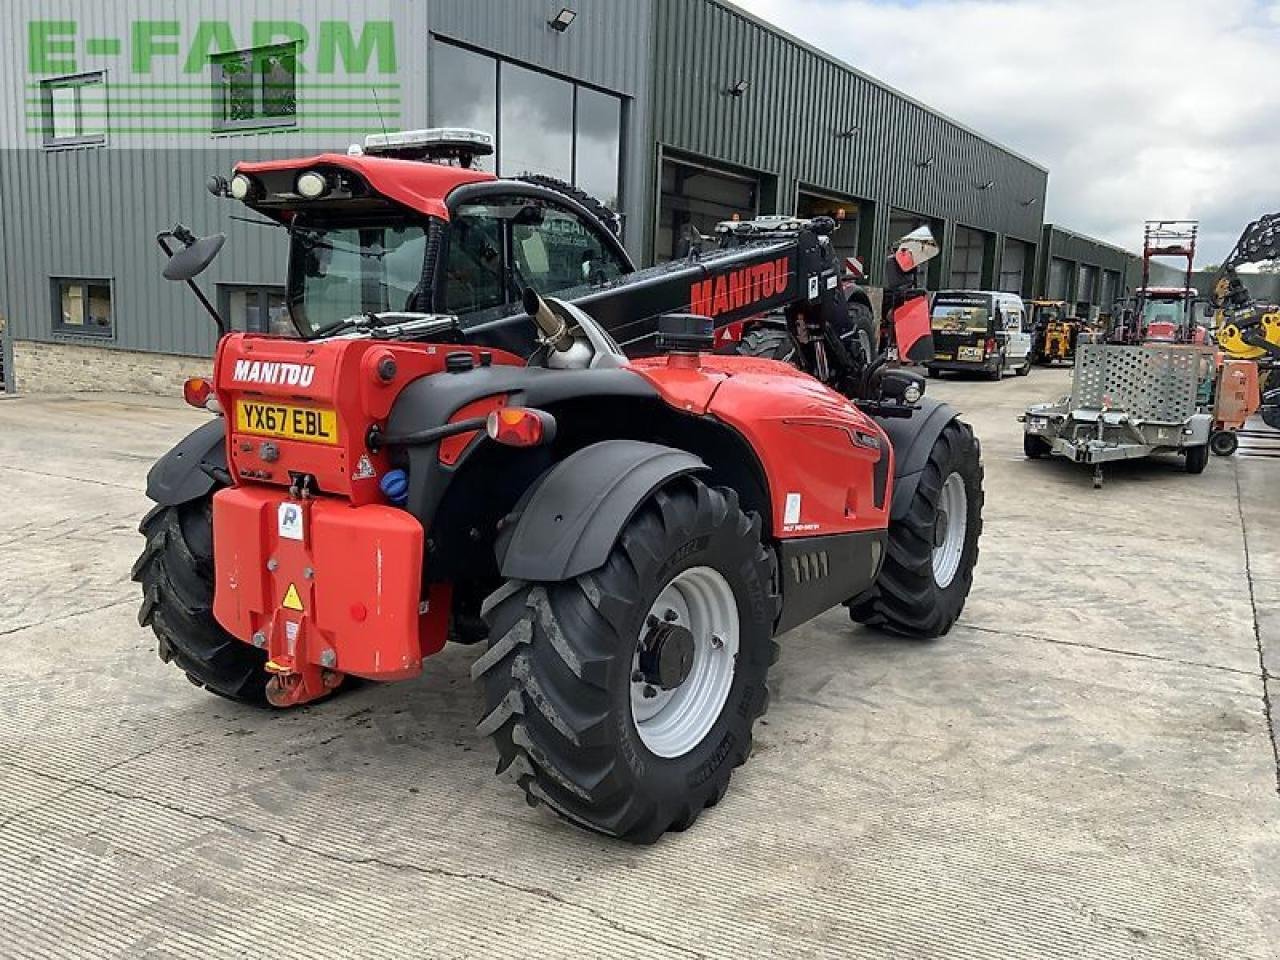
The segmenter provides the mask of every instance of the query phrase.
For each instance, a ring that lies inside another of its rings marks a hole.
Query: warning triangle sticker
[[[282,601],[281,606],[286,609],[302,612],[304,609],[299,592],[295,584],[291,582]]]

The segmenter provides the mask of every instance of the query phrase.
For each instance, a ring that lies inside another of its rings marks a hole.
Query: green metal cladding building
[[[0,64],[0,93],[9,103],[0,121],[0,308],[9,377],[21,389],[170,389],[184,376],[207,369],[215,333],[186,290],[160,280],[154,233],[181,219],[199,233],[227,232],[227,249],[201,281],[236,329],[270,330],[282,320],[285,240],[278,232],[227,219],[234,210],[203,192],[207,175],[228,172],[234,162],[339,150],[382,127],[477,126],[495,133],[497,173],[546,172],[571,181],[604,199],[623,215],[625,244],[641,264],[678,256],[691,226],[707,233],[718,220],[772,212],[841,216],[836,246],[864,257],[875,281],[890,240],[923,223],[932,227],[944,251],[930,266],[930,287],[998,288],[1030,296],[1056,276],[1048,249],[1079,273],[1091,252],[1068,250],[1042,226],[1048,175],[1045,168],[721,0],[369,0],[357,6],[333,0],[261,0],[252,4],[207,0],[184,5],[172,39],[151,48],[144,77],[128,39],[152,7],[140,0],[106,6],[89,0],[64,0],[57,14],[75,27],[57,57]],[[336,52],[349,61],[364,50],[363,73],[345,79],[356,114],[340,131],[324,121],[325,40],[344,32],[354,41]],[[138,88],[157,83],[184,90],[193,105],[181,134],[148,122]],[[231,64],[253,72],[262,61],[273,84],[297,84],[287,99],[265,103],[248,85],[226,84]],[[40,0],[12,0],[0,14],[2,29],[21,38],[46,14]],[[80,41],[124,34],[121,51]],[[358,47],[375,29],[394,50]],[[551,25],[563,9],[574,15],[565,30]],[[384,91],[375,115],[366,86]],[[1092,302],[1102,302],[1102,263]],[[200,55],[210,36],[220,44]],[[283,21],[297,28],[270,33]]]

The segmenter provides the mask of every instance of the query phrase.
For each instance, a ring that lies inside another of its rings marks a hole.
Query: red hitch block
[[[283,491],[251,488],[225,488],[213,500],[214,553],[218,558],[213,612],[221,625],[239,639],[269,651],[267,670],[275,674],[267,695],[278,706],[298,704],[322,696],[338,685],[345,673],[380,681],[400,680],[419,674],[423,658],[438,651],[446,640],[450,598],[448,587],[434,588],[422,603],[424,532],[420,523],[407,512],[379,503],[353,507],[347,501],[327,498],[290,499]]]

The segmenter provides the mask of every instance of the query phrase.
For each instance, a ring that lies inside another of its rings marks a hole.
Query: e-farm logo
[[[239,23],[214,19],[192,21],[141,19],[122,22],[112,36],[83,29],[76,20],[36,19],[28,21],[28,94],[26,108],[28,132],[43,134],[45,142],[82,142],[143,134],[202,135],[292,128],[314,133],[357,134],[400,128],[401,104],[395,24],[390,20],[316,20],[263,19]]]

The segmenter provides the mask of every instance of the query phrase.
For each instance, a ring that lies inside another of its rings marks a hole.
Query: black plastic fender
[[[146,495],[161,506],[176,506],[205,496],[215,485],[214,471],[227,472],[225,441],[225,421],[221,416],[199,427],[181,441],[154,464],[148,473]]]
[[[497,543],[497,559],[503,578],[539,581],[562,581],[603,566],[619,535],[638,508],[655,490],[674,477],[708,469],[701,459],[682,450],[639,441],[607,440],[580,449],[551,468],[521,499]]]
[[[948,424],[959,416],[958,412],[947,404],[929,397],[922,397],[918,405],[919,409],[909,418],[875,418],[890,439],[895,455],[893,493],[890,513],[891,519],[901,519],[909,507],[933,446]]]

